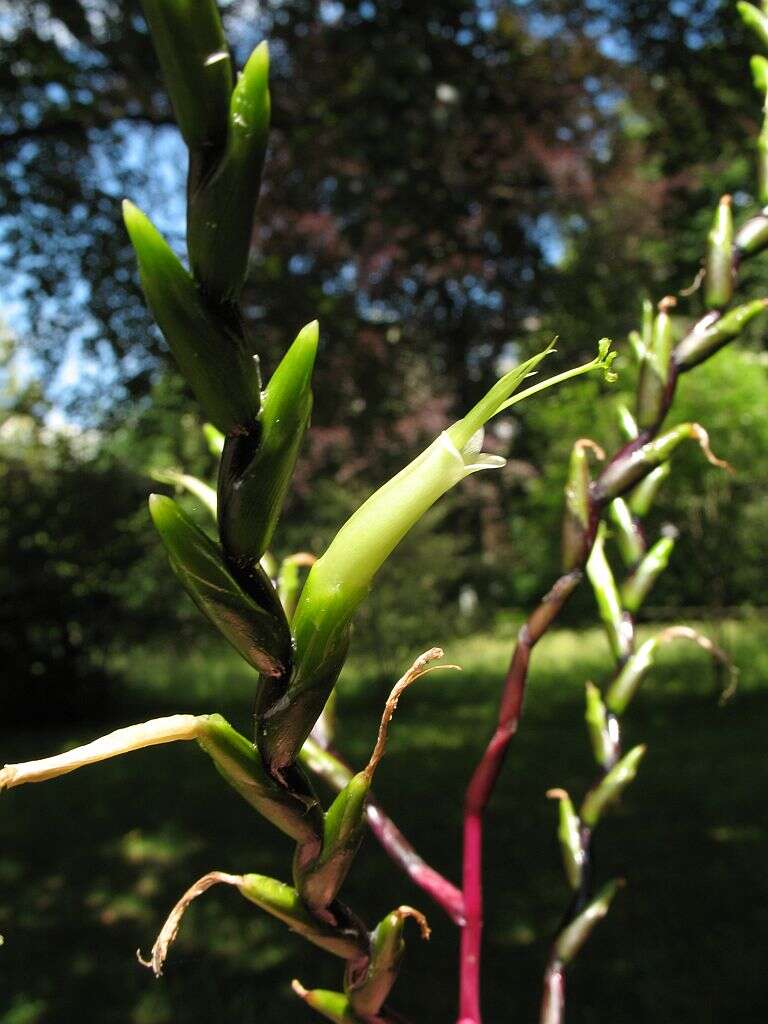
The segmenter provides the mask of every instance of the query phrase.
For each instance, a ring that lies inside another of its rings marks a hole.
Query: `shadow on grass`
[[[291,1024],[313,1019],[288,991],[292,976],[313,987],[340,987],[341,963],[304,943],[228,890],[214,889],[191,909],[159,983],[134,960],[136,946],[148,950],[167,911],[188,883],[212,868],[235,872],[252,870],[289,880],[291,845],[240,802],[190,744],[149,750],[48,783],[8,792],[0,805],[0,1024],[76,1021],[198,1024],[237,1019],[238,1024]],[[704,661],[695,651],[676,650],[632,708],[627,725],[627,742],[648,742],[649,752],[633,790],[600,829],[598,875],[624,875],[629,883],[572,972],[568,1024],[753,1021],[766,996],[763,947],[768,921],[765,731],[768,720],[768,669],[764,630],[736,635],[733,645],[744,672],[744,690],[729,707],[718,708]],[[592,778],[582,721],[581,684],[587,678],[600,679],[606,664],[600,638],[577,639],[560,633],[537,656],[525,719],[489,813],[487,867],[486,1019],[535,1021],[539,979],[548,940],[567,901],[554,834],[555,808],[543,798],[548,787],[564,784],[578,797]],[[492,722],[504,650],[490,641],[465,645],[466,673],[429,676],[404,697],[376,784],[380,797],[426,857],[456,879],[459,872],[460,794]],[[402,901],[428,911],[434,936],[426,945],[413,936],[394,1003],[420,1024],[454,1021],[456,930],[395,868],[369,838],[343,894],[371,923]],[[137,652],[146,683],[131,693],[111,726],[171,711],[220,710],[246,730],[250,680],[232,661],[194,653],[181,664],[150,652]],[[358,764],[368,755],[383,694],[390,682],[365,665],[349,680],[342,698],[340,744]],[[2,760],[13,761],[53,752],[95,735],[85,726],[0,734]],[[146,682],[165,671],[174,678],[166,689]]]

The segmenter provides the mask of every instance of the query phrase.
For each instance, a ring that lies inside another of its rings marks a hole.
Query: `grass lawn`
[[[183,888],[209,869],[256,871],[289,880],[291,846],[225,786],[195,746],[180,744],[142,752],[44,784],[11,790],[0,803],[0,1024],[35,1024],[39,1022],[292,1024],[313,1018],[288,990],[293,976],[309,987],[340,987],[341,963],[304,943],[228,890],[214,889],[191,909],[159,983],[135,961],[134,949],[148,950],[165,915]],[[768,929],[768,757],[768,621],[721,626],[719,637],[741,668],[741,692],[721,709],[707,659],[689,644],[671,647],[627,716],[626,743],[647,742],[650,751],[626,800],[602,823],[597,841],[598,877],[625,876],[628,884],[571,973],[568,1024],[714,1024],[758,1021],[768,995],[765,946]],[[541,972],[549,939],[567,900],[555,837],[555,808],[543,795],[553,785],[580,795],[592,774],[583,721],[582,682],[603,679],[609,662],[601,633],[558,631],[536,650],[523,728],[513,746],[488,818],[485,1002],[488,1022],[535,1021]],[[508,636],[471,638],[445,651],[465,672],[428,675],[403,698],[376,787],[382,801],[427,859],[457,879],[461,790],[493,722],[495,699],[511,641]],[[191,652],[132,651],[124,664],[131,679],[113,722],[11,732],[0,730],[0,763],[50,754],[130,721],[178,711],[220,711],[247,731],[252,680],[234,656],[214,646]],[[418,1024],[453,1024],[457,931],[396,869],[368,838],[343,894],[372,923],[398,903],[412,903],[428,912],[434,937],[425,945],[414,934],[393,1003]],[[354,663],[341,688],[339,746],[358,764],[368,755],[384,694],[404,663]]]

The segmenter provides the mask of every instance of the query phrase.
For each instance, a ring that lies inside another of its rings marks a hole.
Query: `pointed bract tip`
[[[165,495],[155,493],[149,494],[148,503],[150,514],[154,523],[159,526],[162,521],[166,521],[169,517],[169,513],[173,513],[175,506],[174,500]]]
[[[122,215],[124,223],[130,234],[134,226],[139,226],[145,218],[140,209],[128,198],[123,198],[121,205]]]
[[[301,340],[304,345],[317,347],[319,340],[319,319],[314,319],[303,327],[299,332],[296,339],[297,341]]]
[[[567,791],[561,788],[553,788],[546,791],[545,795],[547,799],[562,800],[569,799],[569,795]]]
[[[270,60],[268,41],[264,40],[256,46],[249,57],[243,69],[242,75],[248,78],[252,83],[256,78],[263,79],[266,86],[267,84]]]
[[[750,60],[750,67],[755,88],[764,92],[768,92],[768,59],[760,55],[753,55]]]

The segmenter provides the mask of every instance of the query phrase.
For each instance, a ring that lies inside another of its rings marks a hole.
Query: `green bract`
[[[312,406],[311,378],[318,344],[318,323],[314,320],[302,330],[281,361],[263,393],[257,430],[251,435],[230,436],[225,444],[219,475],[219,526],[223,547],[238,564],[247,565],[258,562],[270,544],[293,472],[299,449],[308,425]]]
[[[206,295],[223,302],[237,301],[246,276],[256,203],[258,198],[270,120],[270,100],[268,88],[269,58],[266,42],[259,45],[248,60],[232,93],[225,124],[226,142],[220,155],[215,160],[203,153],[199,169],[192,167],[188,201],[187,242],[191,266]]]
[[[294,871],[295,884],[303,899],[311,909],[321,910],[328,906],[336,897],[357,853],[365,827],[365,804],[370,791],[371,780],[367,773],[359,772],[337,796],[326,813],[323,828],[322,847],[317,857],[305,865],[296,863]]]
[[[734,287],[733,248],[733,218],[731,197],[727,195],[721,198],[709,235],[705,271],[705,301],[708,308],[721,309],[729,303],[732,298]]]
[[[627,499],[627,503],[630,511],[635,517],[642,517],[648,514],[662,484],[671,472],[671,466],[669,462],[665,462],[650,472],[630,493]]]
[[[571,452],[568,475],[565,490],[565,505],[562,530],[562,567],[564,572],[568,572],[581,563],[589,540],[590,522],[589,491],[591,481],[588,457],[588,445],[582,441],[577,441]]]
[[[595,828],[606,808],[617,799],[636,776],[638,766],[645,753],[646,749],[644,745],[638,745],[622,758],[585,797],[580,810],[581,821],[590,828]]]
[[[668,297],[659,302],[659,309],[653,324],[650,336],[650,343],[645,346],[641,360],[637,396],[636,421],[640,429],[656,428],[664,412],[665,395],[669,379],[673,329],[669,310],[675,306],[675,298]]]
[[[292,763],[319,715],[343,665],[348,646],[351,620],[382,564],[421,516],[447,491],[475,471],[503,467],[505,459],[482,453],[483,429],[489,419],[524,398],[577,375],[599,368],[612,378],[610,342],[601,340],[597,359],[527,389],[519,395],[511,397],[530,372],[543,360],[552,346],[513,369],[499,380],[466,416],[452,425],[409,465],[377,491],[349,518],[309,574],[292,621],[296,646],[296,670],[285,693],[270,704],[262,701],[258,708],[257,741],[267,761],[274,769]]]
[[[587,564],[587,573],[592,584],[601,617],[613,652],[616,657],[621,657],[627,652],[628,636],[628,626],[613,573],[606,557],[604,548],[605,536],[605,527],[600,525]]]
[[[634,566],[642,557],[645,549],[642,535],[638,528],[629,505],[623,498],[616,498],[610,503],[609,512],[614,528],[614,532],[623,560],[627,566]]]
[[[346,994],[329,990],[318,989],[307,991],[299,983],[294,981],[293,986],[294,990],[305,1003],[334,1024],[364,1024],[353,1012],[350,1000]]]
[[[314,944],[345,960],[356,959],[367,954],[367,944],[362,941],[359,929],[348,918],[348,913],[341,906],[334,908],[336,912],[330,916],[336,918],[337,925],[322,922],[310,913],[294,888],[271,878],[257,874],[244,874],[239,885],[242,895],[262,909],[286,923],[293,930]]]
[[[575,811],[569,794],[565,790],[557,789],[549,791],[548,796],[558,800],[559,804],[558,837],[565,873],[571,888],[577,891],[582,882],[585,857],[581,837],[581,823]]]
[[[235,314],[212,313],[194,281],[149,219],[130,202],[125,201],[123,208],[125,223],[137,256],[142,286],[148,303],[183,374],[192,388],[211,422],[224,433],[244,433],[252,430],[260,408],[260,384],[258,368],[253,352],[245,340],[241,323]]]
[[[676,534],[670,531],[655,543],[637,566],[632,574],[621,586],[621,597],[624,608],[633,614],[638,611],[660,574],[667,566],[675,544]]]
[[[720,318],[712,321],[705,320],[679,343],[674,352],[674,360],[679,370],[688,370],[702,362],[739,335],[754,318],[765,311],[768,299],[756,299],[731,310]]]
[[[346,988],[352,1010],[362,1018],[368,1020],[379,1013],[396,979],[405,950],[403,932],[406,920],[413,916],[419,924],[424,939],[429,937],[429,929],[423,916],[409,907],[400,907],[386,916],[377,926],[371,935],[371,952],[367,966],[355,976],[349,979]]]
[[[623,714],[636,692],[645,675],[652,665],[659,643],[658,638],[651,638],[643,643],[625,662],[613,680],[606,696],[606,705],[614,714],[619,715]]]
[[[172,567],[196,604],[247,662],[266,677],[284,678],[291,669],[292,650],[290,631],[282,608],[268,578],[258,565],[252,567],[249,593],[245,591],[226,566],[220,550],[206,534],[195,525],[172,499],[157,494],[150,497],[150,512],[168,553]]]
[[[610,728],[611,724],[599,689],[594,684],[587,682],[586,687],[586,707],[585,718],[595,759],[602,768],[609,768],[614,758],[614,746],[611,736]]]
[[[620,880],[615,880],[608,883],[576,918],[562,930],[555,943],[554,954],[558,960],[564,964],[568,963],[575,957],[586,941],[597,923],[606,915],[618,890],[624,883]]]
[[[323,817],[321,805],[308,782],[297,767],[290,776],[291,786],[281,785],[267,773],[255,745],[240,734],[220,715],[209,715],[201,722],[197,738],[199,744],[212,759],[218,771],[229,784],[267,819],[300,844],[317,848],[323,828]]]
[[[174,110],[175,117],[187,146],[194,152],[209,149],[222,144],[226,136],[226,118],[234,81],[232,63],[215,0],[141,0]]]

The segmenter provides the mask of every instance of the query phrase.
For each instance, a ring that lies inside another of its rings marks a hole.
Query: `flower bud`
[[[581,823],[575,811],[569,795],[564,789],[554,789],[547,792],[547,797],[559,800],[559,815],[558,836],[565,873],[571,887],[574,891],[578,890],[581,884],[585,862],[585,853],[581,838]]]
[[[761,211],[760,213],[746,221],[736,234],[734,243],[737,255],[740,259],[759,254],[768,247],[768,213]]]
[[[705,303],[709,309],[722,309],[731,301],[734,286],[733,245],[733,225],[732,202],[730,195],[724,195],[720,200],[711,229],[709,233],[705,269]]]
[[[630,441],[635,439],[639,434],[637,423],[634,417],[626,405],[622,403],[617,406],[617,414],[619,427],[626,441]]]
[[[648,514],[662,484],[672,471],[670,462],[665,462],[652,471],[633,488],[627,499],[627,504],[633,516],[640,519]]]
[[[562,569],[565,574],[581,566],[586,553],[592,527],[592,509],[590,497],[590,487],[591,481],[588,460],[588,449],[592,449],[600,458],[604,458],[604,453],[595,443],[587,439],[579,439],[573,446],[570,459],[568,478],[565,489],[565,507],[562,531]]]
[[[665,533],[651,548],[632,574],[621,586],[621,599],[626,610],[633,614],[637,613],[660,574],[666,568],[673,549],[677,535],[677,530],[673,527],[668,527]]]
[[[365,829],[365,806],[371,784],[370,776],[365,772],[357,773],[335,799],[326,813],[322,833],[322,847],[317,857],[303,865],[297,860],[294,865],[294,883],[303,900],[313,912],[321,912],[336,898],[360,846]]]
[[[298,981],[294,980],[292,986],[295,993],[309,1006],[334,1024],[364,1024],[353,1012],[349,998],[343,993],[323,989],[306,990]]]
[[[352,1010],[367,1021],[378,1014],[397,977],[405,949],[405,944],[402,937],[405,923],[408,918],[415,918],[421,930],[422,938],[429,938],[430,930],[423,915],[407,906],[401,906],[386,916],[377,926],[371,935],[371,950],[369,962],[357,976],[354,971],[349,972],[346,988]]]
[[[269,55],[266,42],[261,42],[248,60],[232,92],[225,124],[227,141],[218,155],[190,155],[190,187],[188,196],[187,241],[191,268],[206,297],[220,303],[237,302],[246,277],[253,229],[255,209],[259,194],[270,121],[270,99],[268,87]]]
[[[226,137],[228,109],[234,82],[232,64],[215,0],[141,0],[142,5],[178,124],[187,146],[194,151],[221,145]]]
[[[617,763],[585,797],[580,810],[581,821],[592,830],[598,823],[607,807],[618,799],[627,787],[635,778],[639,764],[647,749],[643,744],[634,748]]]
[[[226,566],[219,548],[182,511],[172,499],[153,494],[150,498],[150,512],[167,551],[171,565],[197,606],[247,662],[265,676],[284,679],[290,671],[292,654],[291,635],[283,610],[269,580],[258,565],[253,566],[249,592],[245,591]]]
[[[604,548],[605,528],[602,524],[599,529],[586,567],[588,577],[592,585],[600,613],[614,657],[618,660],[626,656],[629,651],[631,642],[631,624],[622,608],[614,576],[606,557]]]
[[[610,516],[615,528],[615,535],[623,561],[629,567],[636,565],[645,554],[645,542],[642,530],[632,514],[629,507],[623,498],[616,498],[610,503],[609,510]]]
[[[684,372],[701,363],[739,335],[751,320],[763,312],[768,304],[768,299],[757,299],[732,309],[717,320],[708,318],[696,325],[690,333],[681,340],[674,352],[674,361],[679,371]]]
[[[259,561],[271,542],[309,420],[312,404],[311,379],[318,343],[318,324],[315,320],[301,331],[281,361],[263,393],[257,431],[248,435],[232,435],[226,441],[220,467],[218,487],[219,527],[222,544],[228,558],[240,566],[247,566]]]
[[[637,423],[640,429],[652,429],[656,427],[666,410],[666,399],[670,377],[673,331],[672,320],[669,312],[677,303],[673,297],[669,296],[659,302],[658,312],[653,324],[650,342],[640,366],[637,399]]]
[[[554,958],[564,965],[573,960],[583,946],[597,923],[606,916],[612,901],[620,887],[624,884],[622,880],[613,880],[605,886],[581,913],[568,925],[564,928],[556,939],[553,951]]]
[[[598,765],[607,770],[614,762],[617,752],[617,741],[618,737],[617,724],[608,714],[599,689],[588,681],[586,685],[586,709],[585,718],[595,759]]]
[[[617,716],[622,715],[633,698],[647,672],[652,666],[659,643],[659,638],[655,637],[644,642],[626,661],[619,672],[610,685],[605,698],[606,705],[611,712]]]
[[[123,205],[125,223],[138,260],[141,282],[147,301],[180,368],[202,406],[205,414],[219,430],[225,433],[246,433],[252,430],[260,408],[260,379],[253,353],[245,341],[241,326],[234,317],[212,316],[192,278],[148,218],[127,200]]]

